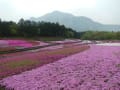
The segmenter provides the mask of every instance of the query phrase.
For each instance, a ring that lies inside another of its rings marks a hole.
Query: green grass
[[[3,65],[10,68],[14,68],[12,69],[16,68],[29,66],[34,65],[38,63],[38,61],[34,60],[19,60],[15,61],[12,61],[5,64]]]
[[[64,38],[62,37],[40,37],[39,40],[44,41],[53,41],[64,40]]]
[[[65,55],[79,52],[85,50],[89,48],[90,47],[86,46],[84,47],[76,47],[70,48],[72,47],[68,48],[63,48],[55,51],[49,52],[47,53],[50,55],[58,55],[56,54],[60,55],[59,54]]]

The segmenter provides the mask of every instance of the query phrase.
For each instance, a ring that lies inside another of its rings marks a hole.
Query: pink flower
[[[8,88],[12,88],[16,90],[50,90],[48,89],[55,90],[120,90],[120,67],[117,65],[120,64],[120,58],[116,56],[119,54],[120,56],[120,47],[110,46],[101,46],[91,45],[91,48],[81,53],[76,54],[62,59],[53,63],[48,64],[38,68],[20,74],[5,78],[0,82],[1,85],[5,85]],[[118,53],[117,55],[115,54]]]

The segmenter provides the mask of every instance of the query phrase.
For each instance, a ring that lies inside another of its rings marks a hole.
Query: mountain
[[[52,22],[56,23],[57,22],[62,25],[66,25],[65,26],[73,29],[77,31],[85,31],[89,30],[102,31],[119,31],[120,29],[120,25],[108,25],[102,24],[98,22],[96,22],[89,18],[82,16],[75,16],[71,14],[67,13],[59,12],[60,11],[55,11],[51,13],[49,13],[47,14],[38,18],[33,18],[35,17],[30,18],[31,21],[37,21],[35,22],[41,21]]]

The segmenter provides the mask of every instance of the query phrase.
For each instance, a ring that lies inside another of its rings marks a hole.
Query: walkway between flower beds
[[[120,47],[105,46],[101,46],[91,45],[91,48],[88,50],[81,53],[76,54],[60,60],[53,63],[48,64],[39,68],[28,71],[21,74],[12,76],[4,79],[0,82],[1,84],[6,86],[6,88],[14,88],[14,90],[120,90]]]

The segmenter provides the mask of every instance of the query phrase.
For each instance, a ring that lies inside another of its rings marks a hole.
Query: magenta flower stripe
[[[7,89],[22,90],[120,90],[120,47],[106,46],[101,46],[91,45],[91,48],[81,53],[76,54],[62,59],[53,63],[51,63],[30,71],[24,72],[20,74],[5,78],[4,79],[0,81],[0,84],[6,86]]]

